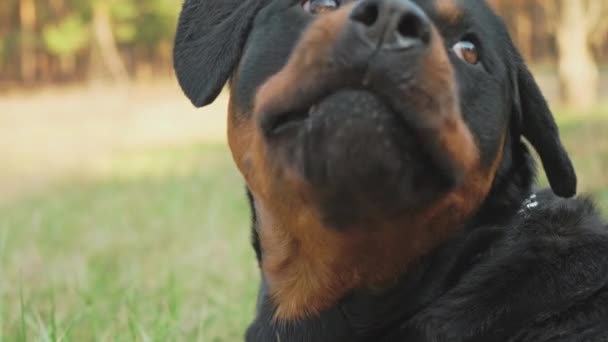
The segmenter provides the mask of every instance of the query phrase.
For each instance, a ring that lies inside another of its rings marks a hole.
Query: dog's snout
[[[350,19],[358,25],[362,27],[361,32],[364,39],[381,49],[401,49],[408,48],[421,43],[426,46],[431,38],[431,25],[429,20],[423,11],[415,4],[408,0],[366,0],[355,6],[350,15]]]

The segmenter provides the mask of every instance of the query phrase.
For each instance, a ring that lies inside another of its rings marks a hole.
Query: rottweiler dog
[[[228,135],[233,158],[245,179],[253,216],[253,239],[262,277],[255,320],[246,332],[246,341],[312,342],[369,341],[608,341],[608,228],[589,199],[575,198],[577,182],[574,168],[562,144],[550,109],[501,20],[483,0],[185,0],[179,21],[174,50],[175,69],[182,89],[196,107],[207,105],[229,84]],[[528,147],[537,151],[552,189],[534,192],[535,164]]]

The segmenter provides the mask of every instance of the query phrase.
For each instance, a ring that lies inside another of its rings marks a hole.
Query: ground
[[[212,109],[194,112],[173,85],[146,86],[146,91],[117,89],[61,90],[0,98],[0,127],[6,130],[0,138],[0,263],[0,341],[228,341],[239,341],[248,322],[252,319],[258,278],[253,252],[249,245],[249,219],[242,181],[233,166],[223,138],[225,97]],[[608,214],[608,108],[599,107],[593,114],[559,112],[558,117],[563,137],[577,167],[582,192],[592,194]]]

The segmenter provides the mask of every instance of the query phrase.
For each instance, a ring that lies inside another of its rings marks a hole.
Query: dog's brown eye
[[[453,49],[456,55],[463,60],[470,64],[474,65],[479,63],[480,58],[478,49],[474,42],[463,40],[454,45]]]
[[[340,2],[337,0],[302,0],[302,7],[308,12],[314,14],[320,14],[331,11],[335,10],[340,7]]]

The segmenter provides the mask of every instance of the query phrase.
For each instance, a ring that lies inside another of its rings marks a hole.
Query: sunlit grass
[[[574,119],[577,116],[559,116],[561,134],[568,151],[574,162],[579,180],[579,193],[594,194],[604,212],[608,212],[608,110],[599,112],[592,116]]]
[[[65,179],[40,193],[16,200],[0,208],[0,341],[239,341],[253,314],[258,277],[253,253],[249,245],[249,219],[242,180],[233,167],[227,148],[222,146],[195,145],[124,153],[113,160],[105,173],[87,180]],[[561,119],[563,137],[577,165],[582,191],[593,193],[608,213],[608,116],[597,115],[583,120]]]
[[[0,209],[1,254],[0,301],[0,336],[8,341],[29,339],[86,341],[94,337],[100,340],[171,340],[236,341],[241,338],[244,326],[251,316],[257,281],[256,267],[249,243],[248,218],[242,183],[229,163],[225,147],[197,147],[147,152],[117,161],[115,170],[97,182],[59,185],[49,192]]]

